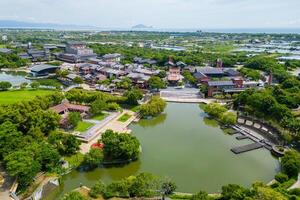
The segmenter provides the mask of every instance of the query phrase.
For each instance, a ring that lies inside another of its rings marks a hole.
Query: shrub
[[[146,104],[144,104],[140,106],[140,110],[141,116],[145,117],[150,116],[155,116],[163,112],[166,106],[166,104],[164,100],[159,97],[155,96],[153,97],[152,97],[150,101]]]
[[[100,179],[91,189],[89,192],[89,194],[92,198],[96,198],[100,195],[103,195],[105,193],[106,189],[106,186]]]
[[[285,182],[289,179],[287,175],[283,173],[279,173],[275,176],[275,180],[281,183]]]

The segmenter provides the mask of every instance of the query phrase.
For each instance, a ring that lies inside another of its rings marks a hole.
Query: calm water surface
[[[183,104],[169,103],[164,114],[156,118],[149,120],[142,120],[138,123],[130,126],[134,135],[138,137],[142,145],[143,150],[140,160],[124,167],[104,169],[99,169],[89,172],[79,172],[74,170],[69,174],[63,177],[63,184],[49,195],[49,199],[54,199],[63,194],[77,187],[81,184],[91,186],[98,180],[101,179],[105,182],[109,182],[141,172],[149,172],[162,177],[169,177],[177,183],[178,187],[178,191],[187,192],[196,192],[201,189],[211,193],[220,191],[222,185],[230,183],[235,183],[248,186],[255,181],[260,181],[267,182],[271,180],[278,170],[279,164],[277,160],[271,156],[269,151],[262,149],[238,155],[233,154],[230,150],[230,148],[252,142],[247,140],[237,141],[234,136],[227,135],[219,128],[215,121],[209,120],[204,112],[200,110],[197,104]]]
[[[20,84],[25,82],[30,83],[31,81],[27,79],[25,79],[26,73],[24,72],[1,72],[0,70],[0,82],[2,81],[6,81],[10,82],[13,86],[21,85]]]

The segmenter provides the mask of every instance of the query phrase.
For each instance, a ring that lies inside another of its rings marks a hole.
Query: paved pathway
[[[95,143],[100,139],[101,139],[101,134],[110,129],[116,132],[126,133],[130,133],[130,130],[127,128],[129,124],[133,122],[137,117],[136,113],[132,111],[128,110],[123,110],[123,112],[122,113],[118,113],[116,116],[103,126],[99,129],[95,129],[93,130],[95,135],[95,137],[87,143],[82,143],[80,147],[80,152],[85,154],[86,153],[90,150],[91,145]],[[132,116],[125,122],[122,122],[118,121],[119,117],[126,113]]]
[[[13,178],[9,177],[2,167],[1,166],[0,164],[0,173],[4,178],[5,180],[4,184],[0,187],[0,199],[3,200],[11,200],[10,196],[10,192],[9,191],[12,185],[13,185],[13,180],[14,182]]]
[[[289,190],[293,189],[300,188],[300,175],[299,173],[297,182],[292,185],[289,189]]]

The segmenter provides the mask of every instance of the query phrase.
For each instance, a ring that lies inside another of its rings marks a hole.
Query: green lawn
[[[0,94],[0,104],[10,104],[25,100],[31,100],[35,98],[37,96],[43,96],[51,94],[55,92],[56,91],[50,90],[18,90],[14,91],[1,91]]]
[[[122,116],[117,120],[121,122],[125,122],[132,116],[126,113],[122,115]]]
[[[98,115],[97,115],[91,118],[94,120],[99,120],[100,121],[106,118],[109,114],[107,113],[102,113]]]
[[[77,126],[76,126],[74,130],[80,132],[84,132],[86,131],[94,125],[93,123],[88,122],[80,121]]]

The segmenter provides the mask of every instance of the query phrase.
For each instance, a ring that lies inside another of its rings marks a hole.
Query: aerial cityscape
[[[160,200],[300,200],[300,0],[245,0],[241,1],[229,0],[111,0],[61,1],[12,0],[0,1],[0,200],[130,200],[137,199]]]

